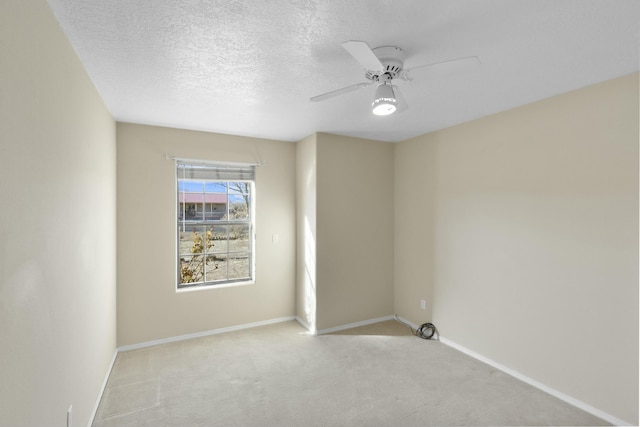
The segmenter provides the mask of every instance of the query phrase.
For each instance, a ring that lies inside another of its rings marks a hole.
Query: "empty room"
[[[3,0],[0,11],[0,427],[247,426],[404,426],[639,425],[639,182],[640,2],[633,0],[336,1],[100,0]]]

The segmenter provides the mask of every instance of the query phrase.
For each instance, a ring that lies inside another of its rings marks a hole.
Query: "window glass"
[[[223,194],[227,192],[227,183],[225,182],[205,182],[205,192],[214,193],[223,193]]]
[[[178,288],[193,287],[245,282],[254,280],[254,248],[253,199],[254,185],[253,177],[253,169],[228,172],[228,169],[212,165],[193,165],[177,162],[177,216]],[[214,179],[220,176],[242,176],[243,180]]]

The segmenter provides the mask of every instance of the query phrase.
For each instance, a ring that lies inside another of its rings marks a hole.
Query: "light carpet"
[[[119,353],[92,427],[193,426],[433,426],[609,425],[606,422],[451,348],[437,341],[422,340],[411,335],[407,327],[394,320],[321,336],[311,336],[297,323],[293,321]]]

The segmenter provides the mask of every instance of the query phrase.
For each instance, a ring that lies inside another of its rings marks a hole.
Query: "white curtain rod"
[[[217,161],[197,159],[194,159],[178,157],[165,153],[166,160],[171,160],[175,161],[188,162],[196,164],[212,164],[230,166],[251,166],[260,167],[266,165],[266,162],[262,161],[255,163],[243,163],[237,162]]]

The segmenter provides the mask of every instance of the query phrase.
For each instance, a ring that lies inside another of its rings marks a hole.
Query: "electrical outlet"
[[[70,405],[67,411],[67,427],[72,427],[72,405]]]
[[[277,234],[272,234],[272,243],[278,243],[279,239],[279,235]]]
[[[422,310],[426,310],[426,301],[425,299],[421,299],[420,304],[420,306]]]

